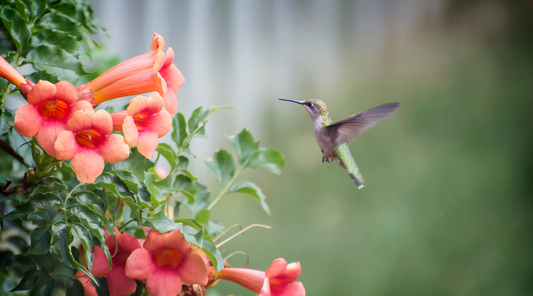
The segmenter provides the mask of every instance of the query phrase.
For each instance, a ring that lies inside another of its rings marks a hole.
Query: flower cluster
[[[168,233],[159,233],[156,229],[151,229],[146,239],[137,239],[131,235],[117,232],[116,239],[111,235],[107,234],[106,244],[112,256],[112,268],[110,268],[104,251],[98,246],[93,247],[94,258],[92,274],[96,277],[106,277],[110,296],[123,296],[132,294],[136,289],[136,280],[143,281],[149,294],[153,296],[174,296],[179,294],[183,285],[200,285],[210,287],[215,286],[220,279],[231,281],[257,293],[261,296],[279,296],[283,295],[298,296],[305,296],[305,290],[301,282],[295,282],[301,272],[300,262],[287,264],[284,258],[278,258],[264,271],[242,268],[224,268],[216,274],[206,255],[198,248],[185,241],[184,235],[178,229]],[[78,278],[84,285],[86,296],[97,296],[96,290],[90,283],[89,278],[79,271]]]
[[[80,182],[92,183],[103,171],[105,162],[116,163],[129,157],[129,147],[137,146],[139,152],[147,158],[151,158],[158,145],[158,140],[168,132],[172,126],[170,114],[177,114],[177,105],[176,94],[184,81],[182,74],[173,63],[174,53],[171,47],[164,54],[165,44],[163,37],[154,33],[150,52],[130,59],[110,69],[92,81],[77,88],[67,81],[61,81],[55,84],[42,80],[34,83],[25,79],[6,61],[0,57],[0,75],[16,86],[28,103],[18,108],[15,115],[15,126],[19,133],[26,137],[37,137],[37,142],[45,152],[59,160],[71,160],[71,166]],[[116,98],[131,95],[139,95],[132,99],[128,109],[110,114],[104,110],[94,110],[100,103]],[[148,98],[139,94],[154,92]],[[123,132],[123,136],[112,131]]]

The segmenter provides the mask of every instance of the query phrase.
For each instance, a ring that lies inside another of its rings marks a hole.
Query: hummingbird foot
[[[325,156],[323,156],[322,159],[322,163],[326,162],[329,163],[331,163],[329,162],[333,160],[334,159],[329,160],[331,159]]]

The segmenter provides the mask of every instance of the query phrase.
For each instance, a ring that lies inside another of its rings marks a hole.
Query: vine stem
[[[69,195],[73,195],[72,194],[75,190],[81,186],[82,186],[86,183],[83,182],[81,182],[73,188],[69,193]]]
[[[246,163],[242,165],[244,166],[238,168],[235,173],[231,180],[225,185],[218,195],[211,203],[207,208],[207,210],[211,210],[212,207],[225,195],[227,191],[235,180],[237,176],[242,170],[244,167]]]
[[[131,219],[124,224],[122,225],[118,228],[119,232],[121,232],[126,226],[132,222],[136,221],[136,218],[133,218]]]

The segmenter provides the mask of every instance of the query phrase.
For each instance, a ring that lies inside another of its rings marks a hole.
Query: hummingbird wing
[[[369,129],[385,118],[392,114],[392,112],[401,104],[397,103],[387,103],[350,116],[340,121],[333,123],[321,129],[321,133],[325,136],[330,139],[331,143],[336,147],[341,144],[349,142]]]

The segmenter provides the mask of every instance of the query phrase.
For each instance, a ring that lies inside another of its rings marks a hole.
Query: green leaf
[[[132,211],[136,212],[140,207],[133,198],[133,194],[126,185],[120,178],[115,175],[111,173],[104,173],[97,178],[94,183],[97,185],[102,187],[110,191],[115,194],[123,201],[129,206],[131,207]]]
[[[166,216],[164,210],[164,206],[162,206],[158,208],[158,212],[149,216],[148,220],[155,229],[161,233],[163,233],[178,229],[180,229],[181,223],[177,223],[172,220]]]
[[[265,201],[266,198],[261,189],[255,184],[251,182],[246,181],[242,181],[232,186],[229,190],[227,194],[232,193],[242,193],[250,196],[256,199],[261,205],[264,211],[269,215],[271,215],[269,208]]]
[[[85,190],[79,191],[73,194],[76,200],[80,204],[85,205],[89,209],[99,216],[101,220],[105,223],[107,222],[107,218],[105,215],[107,208],[106,202],[103,199],[103,198],[94,192]]]
[[[239,134],[229,136],[225,135],[231,147],[236,151],[238,156],[239,162],[242,165],[258,150],[259,142],[255,142],[255,141],[251,133],[244,128]]]
[[[88,226],[89,229],[95,234],[97,238],[100,242],[105,243],[106,239],[105,232],[103,226],[103,221],[94,213],[85,206],[80,205],[70,208],[71,214],[75,216]]]
[[[285,163],[283,154],[273,149],[269,148],[261,148],[250,157],[245,167],[252,168],[257,168],[261,167],[266,169],[270,171],[275,174],[279,175],[281,173],[281,169]]]
[[[36,269],[36,265],[34,261],[30,258],[26,256],[22,255],[20,255],[10,256],[7,260],[4,267],[6,269],[18,267],[25,268]]]
[[[178,162],[176,169],[179,170],[186,170],[188,167],[189,163],[189,159],[187,157],[183,156],[178,156],[178,159],[177,164]]]
[[[187,126],[184,115],[183,114],[178,112],[177,116],[174,117],[173,120],[172,124],[173,128],[171,135],[172,140],[175,142],[178,148],[183,150],[186,151],[188,150],[188,147],[183,146],[184,142],[188,135],[186,130]]]
[[[203,107],[203,106],[194,110],[191,115],[188,122],[188,127],[189,133],[191,133],[195,131],[199,126],[201,122],[205,121],[205,120],[209,115],[218,110],[225,109],[232,109],[236,110],[235,108],[226,106],[221,106]]]
[[[139,192],[139,188],[140,184],[136,177],[135,177],[131,171],[123,170],[113,170],[111,173],[120,178],[121,180],[132,193],[136,194]]]
[[[209,258],[215,267],[216,272],[224,268],[224,261],[222,257],[220,252],[213,242],[211,237],[208,234],[204,233],[203,229],[199,231],[193,227],[187,226],[183,226],[181,231],[184,235],[185,240],[190,243],[202,248],[202,250]]]
[[[40,273],[39,279],[38,281],[31,291],[30,290],[29,296],[48,296],[52,295],[55,289],[55,280],[49,275],[45,273],[41,272]]]
[[[16,209],[5,216],[5,218],[15,216],[25,220],[37,213],[51,208],[57,206],[61,206],[62,204],[61,200],[56,194],[50,193],[42,194],[44,193],[39,193],[35,194],[32,194],[27,202],[19,205],[14,208]]]
[[[141,239],[146,239],[146,234],[144,230],[145,229],[139,228],[137,228],[134,233],[136,238]]]
[[[60,13],[56,11],[52,11],[45,14],[41,19],[37,25],[39,27],[47,29],[53,29],[58,31],[62,31],[68,33],[69,35],[77,37],[77,40],[81,40],[82,35],[79,29],[79,25],[75,21],[64,14]]]
[[[78,80],[80,75],[86,74],[81,63],[75,55],[65,50],[53,45],[41,45],[32,49],[27,56],[27,62],[32,63],[37,70],[45,71],[51,74],[57,75],[59,80],[65,80],[74,83]]]
[[[60,31],[53,29],[46,28],[44,29],[40,29],[33,35],[31,40],[32,46],[47,45],[57,46],[62,49],[68,52],[73,53],[78,47],[78,42],[75,37],[65,32]]]
[[[80,240],[85,251],[85,259],[88,269],[92,271],[93,262],[94,258],[95,255],[91,252],[93,245],[90,231],[83,225],[79,223],[72,223],[71,225],[72,227],[76,232]]]
[[[15,6],[17,10],[26,23],[28,23],[28,14],[29,10],[27,8],[25,3],[24,3],[20,0],[15,0]]]
[[[50,74],[45,71],[38,71],[31,73],[32,74],[26,76],[28,80],[33,81],[46,80],[50,82],[55,84],[55,83],[59,82],[56,75]]]
[[[40,180],[36,187],[32,192],[32,194],[40,193],[44,193],[60,191],[68,192],[68,187],[62,180],[55,178],[51,177],[47,177]]]
[[[94,281],[97,281],[90,272],[78,262],[74,260],[73,253],[72,255],[71,247],[74,241],[74,236],[71,232],[72,230],[71,226],[64,221],[56,221],[52,226],[52,230],[54,234],[52,237],[52,251],[57,255],[59,260],[65,265],[70,268],[82,270],[85,273]]]
[[[0,7],[0,18],[2,22],[10,34],[12,39],[16,46],[18,51],[21,51],[26,49],[31,33],[30,29],[27,23],[19,13],[8,6]]]
[[[163,198],[161,194],[157,189],[155,186],[154,181],[156,180],[157,176],[155,173],[145,172],[144,182],[146,186],[149,193],[150,193],[151,205],[149,205],[151,209],[158,207],[159,205],[163,200]]]
[[[110,296],[107,282],[107,278],[101,277],[103,278],[98,278],[97,281],[98,285],[95,285],[95,283],[91,283],[94,287],[98,296]]]
[[[0,108],[0,136],[7,133],[8,135],[12,132],[14,125],[14,117],[13,113],[12,113],[5,108]]]
[[[191,212],[194,216],[195,215],[200,211],[203,209],[206,209],[210,202],[210,192],[208,188],[204,185],[198,182],[194,182],[193,184],[196,188],[196,192],[193,197],[194,203],[186,202],[183,203]]]
[[[210,210],[206,209],[201,209],[196,215],[196,220],[200,223],[207,225],[209,221],[210,215]]]
[[[54,269],[54,257],[51,252],[47,252],[46,254],[42,255],[30,255],[31,259],[36,263],[38,269],[45,271],[49,273]]]
[[[47,4],[48,0],[31,0],[30,3],[31,13],[34,19],[37,18],[39,18],[44,12],[47,6]]]
[[[226,229],[224,225],[220,222],[214,221],[209,221],[208,226],[207,228],[210,235],[215,236],[219,235],[225,231],[226,231]]]
[[[24,276],[16,287],[15,287],[9,292],[28,290],[32,288],[37,282],[39,278],[39,271],[30,269],[26,272]]]
[[[70,279],[67,281],[67,285],[66,296],[77,296],[84,295],[84,289],[83,285],[79,280],[75,279]]]
[[[48,230],[48,228],[36,228],[30,232],[30,237],[31,243],[28,250],[27,255],[43,255],[49,252],[50,248],[51,235]]]
[[[159,143],[159,144],[156,150],[157,151],[167,160],[171,167],[170,172],[171,173],[173,172],[176,165],[176,155],[173,150],[173,148],[169,145],[165,143]]]
[[[149,170],[149,168],[154,167],[154,163],[145,157],[136,150],[138,149],[131,149],[131,155],[125,160],[112,164],[106,164],[106,171],[119,170],[125,170],[133,172],[134,176],[139,180],[144,180],[144,172]]]
[[[232,155],[226,151],[221,149],[217,152],[210,158],[205,160],[205,162],[208,172],[214,175],[217,179],[218,185],[222,187],[232,180],[236,169],[234,160]]]

